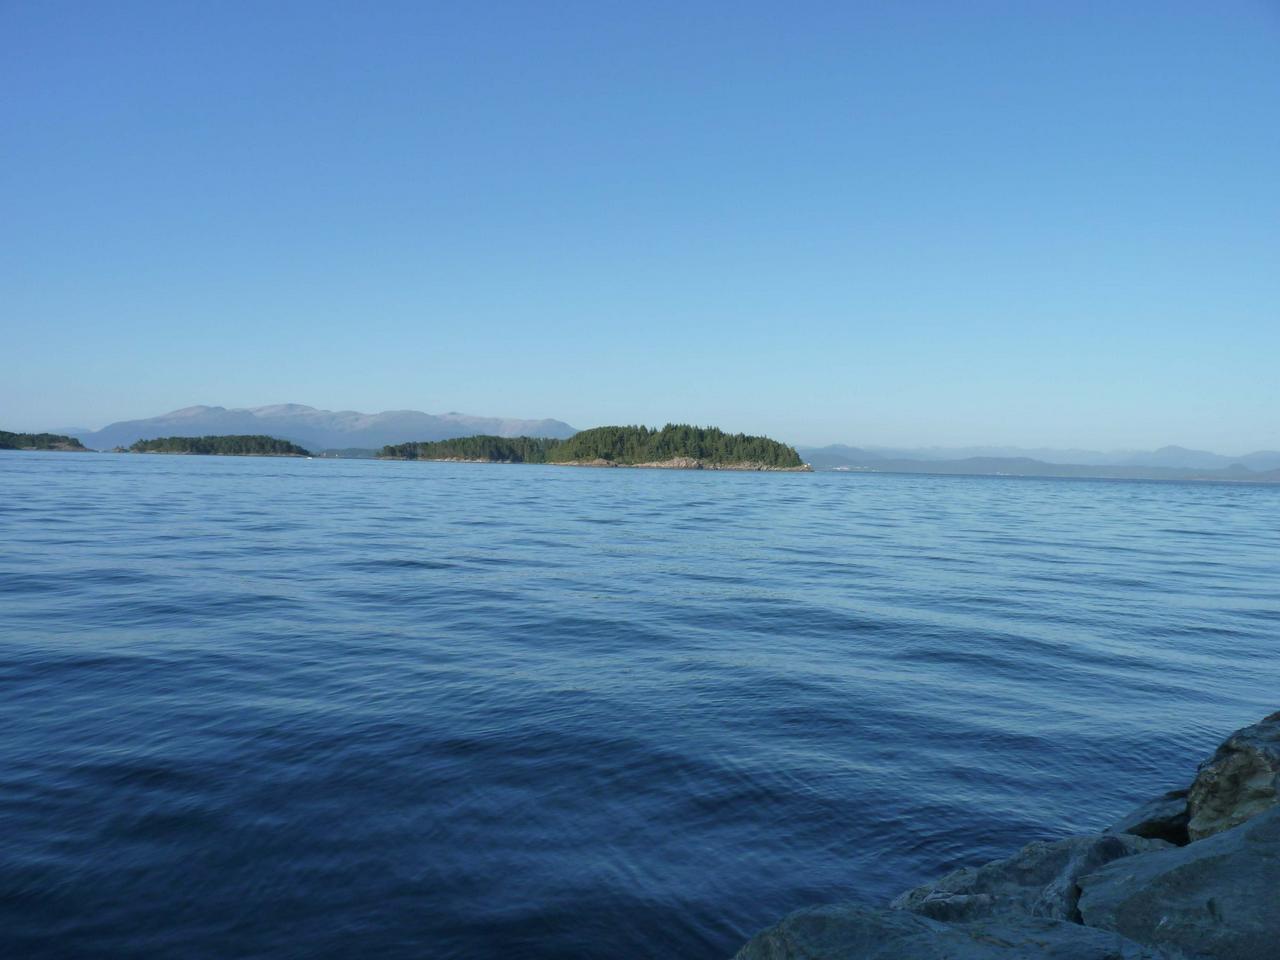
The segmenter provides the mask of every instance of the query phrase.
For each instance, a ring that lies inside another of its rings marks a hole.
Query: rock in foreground
[[[1234,733],[1220,746],[1211,760],[1202,766],[1190,789],[1188,800],[1189,823],[1188,829],[1190,840],[1199,840],[1240,824],[1277,804],[1280,799],[1280,711],[1258,723]]]
[[[965,868],[901,895],[892,902],[892,908],[908,910],[941,921],[964,922],[995,917],[1038,917],[1078,922],[1079,878],[1113,861],[1140,853],[1169,848],[1167,842],[1124,834],[1070,837],[1056,842],[1032,842],[1013,856],[975,868]]]
[[[1189,843],[1187,798],[1189,791],[1185,788],[1167,792],[1161,796],[1143,804],[1107,829],[1106,833],[1125,834],[1163,840],[1180,846]]]
[[[1183,847],[1174,847],[1114,862],[1081,879],[1080,911],[1085,925],[1114,931],[1148,944],[1179,950],[1191,957],[1207,957],[1216,960],[1272,960],[1280,957],[1280,808],[1274,808],[1240,826]]]
[[[1111,933],[1051,919],[993,920],[960,925],[946,924],[905,911],[879,910],[853,904],[835,904],[798,911],[751,940],[737,955],[736,960],[946,960],[1168,960],[1167,955]]]
[[[975,868],[966,868],[900,895],[887,911],[854,904],[838,904],[798,911],[755,937],[738,953],[738,960],[1155,960],[1280,960],[1280,712],[1234,734],[1201,767],[1193,784],[1144,804],[1103,833],[1030,844],[1012,856]]]

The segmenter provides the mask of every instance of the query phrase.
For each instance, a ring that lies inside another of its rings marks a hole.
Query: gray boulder
[[[1079,878],[1115,860],[1171,846],[1165,841],[1120,833],[1070,837],[1059,841],[1030,843],[1012,856],[974,868],[964,868],[902,894],[892,902],[891,907],[916,913],[941,921],[957,922],[999,917],[1039,917],[1078,922]]]
[[[1188,800],[1189,823],[1188,828],[1190,840],[1196,841],[1236,826],[1276,805],[1280,797],[1280,712],[1269,716],[1259,723],[1236,732],[1225,741],[1210,760],[1202,765],[1190,789]]]
[[[1085,925],[1114,931],[1134,940],[1209,960],[1269,960],[1280,957],[1280,807],[1275,807],[1241,825],[1183,847],[1173,847],[1116,861],[1081,879],[1079,909]]]
[[[1109,834],[1129,834],[1141,837],[1164,840],[1177,845],[1184,845],[1189,842],[1188,825],[1189,818],[1187,798],[1189,790],[1182,789],[1171,791],[1140,806],[1104,831]]]
[[[736,960],[1170,960],[1169,955],[1129,940],[1117,934],[1045,918],[1024,918],[1020,920],[997,920],[953,926],[903,911],[879,910],[855,904],[834,904],[797,911],[750,940],[736,955]]]

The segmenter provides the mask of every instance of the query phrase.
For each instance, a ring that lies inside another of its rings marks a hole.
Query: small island
[[[263,435],[226,435],[198,437],[168,437],[137,441],[127,448],[117,448],[117,452],[141,453],[246,456],[280,456],[307,457],[311,456],[309,451],[291,442]]]
[[[46,433],[31,434],[0,431],[0,449],[81,452],[90,452],[78,439],[69,436]]]
[[[384,459],[571,465],[575,466],[804,472],[809,470],[794,448],[765,437],[726,433],[716,428],[669,424],[660,429],[637,426],[607,426],[582,431],[565,440],[523,437],[509,438],[483,435],[431,442],[409,443],[385,446],[379,456]]]

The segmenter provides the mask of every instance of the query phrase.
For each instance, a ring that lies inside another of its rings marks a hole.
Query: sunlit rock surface
[[[1191,787],[1188,798],[1190,840],[1199,840],[1235,826],[1276,805],[1280,788],[1280,712],[1269,716],[1259,723],[1235,732],[1220,746],[1210,761],[1203,765]]]

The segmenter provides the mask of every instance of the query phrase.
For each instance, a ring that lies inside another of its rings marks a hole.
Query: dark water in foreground
[[[0,455],[0,948],[2,956],[711,958],[727,956],[752,932],[799,904],[852,897],[876,900],[952,866],[993,857],[1032,839],[1098,827],[1145,795],[1188,779],[1196,762],[1226,733],[1280,706],[1280,487],[850,475],[759,475],[436,464],[9,453]]]

